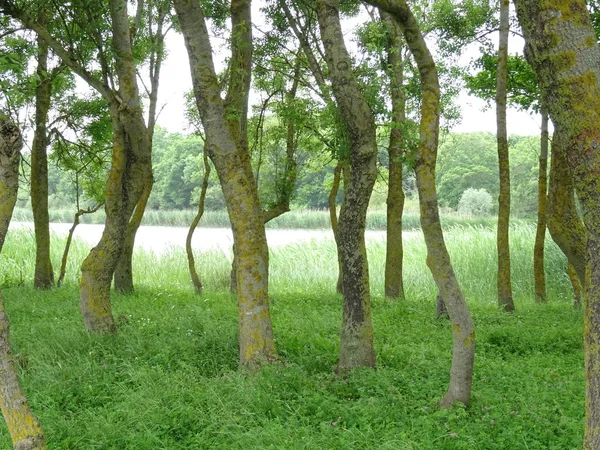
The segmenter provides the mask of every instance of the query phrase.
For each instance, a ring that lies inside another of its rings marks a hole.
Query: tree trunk
[[[161,5],[155,4],[157,16],[155,22],[156,30],[152,31],[152,21],[148,21],[148,33],[153,46],[149,59],[149,72],[150,84],[147,131],[148,135],[148,167],[145,174],[143,191],[136,205],[134,213],[129,221],[124,239],[123,249],[114,274],[114,281],[115,289],[123,294],[132,293],[134,289],[132,260],[136,234],[140,226],[154,182],[151,160],[152,143],[157,114],[158,93],[161,69],[164,58],[164,41],[167,31],[163,31],[168,10],[170,7],[168,2]],[[141,20],[141,12],[144,2],[139,0],[137,18]],[[152,15],[152,2],[148,2],[148,15]]]
[[[48,173],[47,150],[48,142],[47,129],[47,120],[50,107],[52,87],[52,82],[48,72],[48,44],[41,38],[37,37],[38,53],[37,81],[35,99],[36,104],[35,121],[35,131],[31,154],[31,197],[36,247],[36,254],[34,280],[34,287],[42,289],[47,289],[52,287],[54,283],[54,277],[50,254],[50,240],[48,202]]]
[[[544,260],[544,250],[546,230],[547,188],[547,171],[548,149],[549,136],[548,135],[548,113],[546,108],[542,106],[541,111],[542,117],[540,151],[539,163],[538,186],[538,209],[536,233],[534,249],[534,259],[533,263],[534,269],[534,276],[535,298],[536,302],[547,302]]]
[[[399,28],[391,16],[387,13],[381,11],[381,15],[387,26],[387,71],[390,82],[390,88],[392,109],[391,114],[392,125],[390,133],[388,150],[389,160],[389,174],[387,203],[386,254],[384,290],[386,297],[404,299],[403,270],[402,219],[405,196],[403,190],[403,168],[404,148],[402,132],[402,126],[406,120],[405,109],[405,96],[403,82],[404,77],[403,68],[402,50],[404,45]]]
[[[584,349],[586,372],[586,423],[584,441],[584,449],[600,449],[600,185],[597,180],[600,169],[600,84],[600,49],[584,0],[515,0],[518,16],[526,41],[526,57],[536,73],[538,81],[552,120],[565,136],[566,156],[583,213],[583,218],[587,234],[587,253],[589,264],[587,268],[585,281],[586,301],[584,316]]]
[[[239,313],[240,364],[252,368],[276,357],[270,316],[268,290],[268,264],[269,258],[262,210],[259,202],[257,189],[250,165],[247,147],[244,143],[245,126],[233,127],[227,119],[244,118],[246,113],[241,112],[232,118],[221,99],[219,83],[215,74],[209,38],[201,6],[193,0],[175,0],[174,4],[184,37],[189,57],[196,102],[210,146],[209,155],[218,174],[226,202],[231,223],[238,264],[237,277],[237,294]],[[231,6],[232,12],[242,10],[248,21],[235,22],[236,36],[247,36],[244,43],[235,38],[236,46],[242,44],[251,49],[250,3],[233,0]],[[249,87],[249,81],[242,84]],[[237,91],[243,97],[243,91]]]
[[[552,143],[552,153],[550,173],[547,212],[547,226],[552,238],[566,256],[569,262],[573,266],[582,286],[585,282],[587,259],[587,240],[585,227],[578,213],[575,200],[573,178],[566,157],[566,144],[564,132],[556,125]]]
[[[19,450],[41,450],[46,448],[43,432],[37,420],[32,413],[20,386],[14,363],[14,359],[9,344],[9,324],[5,311],[2,297],[0,294],[0,407],[13,443],[14,449]],[[22,141],[20,131],[7,117],[0,113],[0,252],[3,246],[10,221],[17,198],[19,173],[19,164]]]
[[[328,200],[328,205],[331,225],[335,243],[339,247],[338,230],[338,220],[336,200],[339,191],[339,187],[343,163],[339,160],[334,170],[334,177]],[[342,294],[343,287],[342,278],[342,270],[341,261],[338,254],[338,276],[336,286],[336,291],[338,294]]]
[[[128,223],[123,243],[123,248],[114,272],[114,286],[117,291],[124,294],[129,294],[134,291],[133,274],[133,269],[132,265],[134,244],[137,231],[140,227],[153,184],[153,178],[151,168],[148,172],[148,177],[144,182],[144,186],[142,194]]]
[[[573,290],[573,307],[576,309],[580,309],[582,305],[581,303],[582,295],[582,285],[574,266],[569,261],[567,268],[567,273],[571,283]]]
[[[151,175],[151,144],[148,131],[144,122],[142,107],[138,90],[136,66],[132,51],[126,0],[111,0],[110,4],[112,23],[113,44],[116,55],[116,67],[119,83],[119,92],[110,103],[113,132],[113,154],[105,194],[106,223],[104,231],[100,240],[83,262],[80,285],[80,306],[86,328],[89,332],[112,333],[116,331],[110,303],[110,289],[114,271],[122,251],[128,223],[145,187],[145,182]]]
[[[498,54],[497,83],[496,92],[497,136],[499,172],[498,222],[497,227],[497,245],[498,267],[497,283],[498,295],[498,304],[507,312],[514,311],[514,304],[512,294],[509,235],[510,205],[510,173],[506,115],[508,64],[509,4],[509,0],[500,0],[500,40]]]
[[[449,407],[459,402],[468,405],[470,401],[473,371],[475,343],[475,332],[471,315],[462,292],[456,278],[444,240],[440,221],[435,180],[435,170],[439,133],[440,93],[437,69],[415,18],[405,0],[368,0],[369,3],[390,13],[399,24],[403,32],[408,46],[419,69],[422,95],[420,131],[420,151],[416,159],[415,171],[420,204],[421,224],[428,252],[427,263],[437,286],[439,294],[446,305],[452,328],[453,348],[449,387],[440,403],[441,407]]]
[[[318,20],[333,92],[342,120],[350,139],[350,163],[348,187],[338,220],[338,252],[342,268],[343,304],[343,320],[341,334],[340,360],[337,367],[338,371],[350,369],[360,366],[375,367],[368,264],[365,241],[366,215],[369,201],[377,175],[376,164],[377,148],[374,118],[370,109],[362,94],[352,71],[352,62],[346,49],[339,19],[339,0],[318,0],[316,4]]]
[[[192,242],[193,234],[204,213],[205,199],[209,181],[210,171],[210,165],[208,159],[208,151],[206,148],[207,143],[206,142],[203,151],[204,172],[197,212],[190,226],[186,239],[186,245],[185,245],[188,262],[188,267],[193,286],[196,294],[198,295],[202,293],[203,287],[196,269],[194,256],[192,246]]]
[[[102,205],[101,203],[95,207],[88,210],[80,209],[75,213],[74,217],[74,221],[72,226],[69,230],[66,242],[61,261],[60,274],[57,282],[57,286],[61,286],[64,280],[66,273],[66,267],[68,260],[68,256],[74,233],[76,228],[80,222],[80,218],[82,215],[96,212]]]

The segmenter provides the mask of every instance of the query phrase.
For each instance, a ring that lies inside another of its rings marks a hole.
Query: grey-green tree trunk
[[[435,169],[439,136],[440,92],[438,76],[436,66],[416,19],[405,0],[371,0],[367,2],[391,14],[401,27],[407,44],[417,64],[420,76],[422,93],[419,153],[416,157],[416,165],[415,169],[420,206],[421,224],[427,248],[427,264],[432,274],[440,295],[446,306],[452,328],[453,344],[449,388],[439,404],[443,407],[449,407],[459,402],[469,405],[471,395],[475,347],[475,333],[473,321],[464,297],[456,278],[444,240],[439,214],[435,178]]]
[[[586,380],[586,396],[584,448],[590,450],[600,449],[600,184],[598,178],[600,167],[600,49],[584,0],[515,0],[518,18],[526,41],[526,57],[536,73],[543,96],[554,124],[564,135],[566,157],[581,206],[587,235],[587,249],[588,265],[585,276],[584,346]]]
[[[343,315],[338,370],[352,369],[358,366],[375,366],[375,360],[368,265],[365,240],[366,216],[369,201],[377,174],[376,167],[377,145],[374,119],[371,111],[361,92],[352,70],[352,62],[346,49],[340,23],[338,0],[318,0],[316,4],[318,20],[333,92],[343,123],[347,130],[350,140],[350,165],[348,189],[338,218],[337,237],[338,253],[342,269]]]
[[[31,153],[31,199],[36,247],[34,282],[35,288],[47,289],[52,287],[54,283],[54,276],[50,252],[50,239],[48,201],[48,160],[47,156],[48,138],[47,128],[48,114],[50,108],[52,89],[52,81],[48,71],[48,57],[49,52],[48,45],[42,38],[38,37],[37,42],[38,49],[37,60],[38,64],[37,71],[37,82],[35,96],[36,109],[35,114],[35,131]]]
[[[509,4],[509,0],[500,0],[500,19],[498,61],[497,73],[496,94],[497,140],[498,151],[499,173],[498,219],[497,230],[497,252],[498,264],[497,277],[498,303],[506,312],[514,311],[511,276],[509,232],[510,208],[510,176],[509,153],[506,115],[508,69]]]

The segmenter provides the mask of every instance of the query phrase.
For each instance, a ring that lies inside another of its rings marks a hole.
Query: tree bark
[[[536,73],[541,90],[554,124],[564,133],[566,156],[583,213],[583,219],[587,233],[587,254],[589,263],[585,280],[586,302],[584,314],[584,349],[586,372],[586,423],[584,441],[584,449],[600,449],[600,185],[597,180],[600,169],[600,58],[600,50],[584,0],[515,0],[518,17],[524,33],[526,44],[526,57]]]
[[[188,232],[185,245],[188,262],[188,267],[193,286],[196,294],[198,295],[202,293],[203,287],[195,266],[195,260],[192,247],[192,242],[193,234],[202,217],[204,212],[205,200],[209,181],[210,171],[210,165],[208,159],[208,151],[206,148],[207,143],[205,141],[205,145],[203,152],[204,172],[197,212],[190,226]]]
[[[388,38],[386,43],[387,61],[387,72],[390,82],[390,94],[392,107],[391,116],[392,122],[388,146],[389,164],[388,193],[387,199],[386,252],[384,290],[386,297],[401,299],[405,298],[403,282],[403,256],[402,223],[403,210],[405,197],[403,189],[403,169],[404,147],[401,127],[406,119],[405,108],[406,98],[403,85],[404,73],[402,54],[404,43],[401,37],[401,32],[392,17],[387,13],[381,11],[381,16],[386,25]]]
[[[508,67],[509,2],[510,0],[500,0],[500,38],[498,54],[496,93],[497,137],[499,169],[499,183],[497,241],[498,273],[497,277],[498,305],[508,312],[514,311],[514,305],[512,293],[509,234],[510,206],[510,173],[506,115]]]
[[[52,80],[48,73],[48,44],[38,35],[37,39],[38,53],[37,81],[35,97],[36,106],[35,117],[35,131],[31,154],[31,198],[36,246],[36,253],[34,279],[34,287],[42,289],[50,289],[54,283],[54,276],[50,253],[50,238],[48,204],[48,170],[47,149],[48,143],[47,126],[48,112],[50,107],[52,88]]]
[[[376,163],[377,150],[375,126],[373,115],[361,92],[352,70],[352,62],[346,49],[339,19],[339,0],[318,0],[316,4],[318,20],[333,92],[342,120],[350,138],[350,166],[348,187],[338,220],[338,252],[342,268],[343,304],[343,318],[341,334],[340,358],[337,367],[338,371],[349,370],[359,366],[375,367],[368,264],[365,243],[366,215],[370,197],[377,176]]]
[[[439,133],[440,93],[437,69],[417,22],[405,0],[368,0],[368,3],[380,8],[391,14],[401,27],[407,44],[417,64],[420,76],[422,93],[419,154],[417,155],[415,171],[420,204],[421,226],[423,231],[428,253],[427,264],[438,287],[438,291],[446,306],[452,327],[453,351],[449,388],[440,403],[441,407],[449,407],[459,402],[468,405],[470,401],[473,371],[475,343],[475,332],[471,315],[455,275],[444,240],[440,220],[435,181],[435,170]]]
[[[13,443],[14,449],[19,450],[46,450],[45,439],[39,423],[32,413],[20,386],[9,342],[9,325],[2,298],[0,293],[0,407]],[[0,253],[3,246],[10,221],[17,198],[19,173],[20,152],[23,144],[20,132],[9,118],[0,113]]]
[[[269,258],[264,223],[264,216],[259,202],[257,189],[249,162],[249,157],[244,140],[245,128],[242,121],[239,128],[230,125],[228,119],[234,122],[238,120],[229,114],[220,96],[220,88],[214,69],[211,48],[201,6],[193,0],[175,0],[174,4],[184,37],[189,57],[196,102],[210,146],[209,155],[218,174],[226,202],[231,223],[238,264],[237,277],[237,294],[239,314],[240,365],[252,368],[276,357],[269,309],[268,284],[268,264]],[[233,27],[239,31],[238,36],[246,35],[246,42],[240,42],[251,49],[250,2],[233,0],[231,6],[232,12],[238,11],[247,18],[242,28]],[[249,87],[249,80],[242,83],[244,87]],[[243,119],[245,113],[240,111],[239,119]],[[246,97],[241,107],[248,102]]]
[[[550,173],[547,212],[547,226],[553,240],[565,254],[569,262],[573,267],[582,286],[585,282],[587,259],[587,241],[586,230],[577,210],[573,179],[566,157],[566,143],[564,133],[557,124],[552,141],[552,153]]]
[[[544,260],[544,250],[546,230],[547,200],[547,171],[548,149],[549,138],[548,133],[548,110],[542,105],[541,112],[542,118],[538,181],[538,210],[533,264],[534,268],[534,282],[535,298],[536,302],[547,302]]]
[[[114,273],[114,285],[116,290],[122,293],[131,293],[134,289],[132,260],[136,234],[141,224],[148,200],[150,196],[154,182],[150,163],[150,170],[146,171],[143,191],[136,205],[135,210],[128,224],[124,240],[123,249]],[[152,31],[152,25],[150,19],[148,25],[149,36],[154,47],[151,53],[149,64],[150,89],[148,93],[149,98],[148,119],[147,129],[150,154],[152,149],[152,143],[157,114],[158,91],[162,64],[164,57],[164,40],[167,32],[163,31],[167,12],[166,7],[157,6],[156,32]],[[139,24],[142,10],[138,9],[137,19]],[[148,15],[152,15],[152,6],[148,4]],[[139,0],[138,5],[143,5],[143,1]],[[147,157],[151,159],[151,154]]]

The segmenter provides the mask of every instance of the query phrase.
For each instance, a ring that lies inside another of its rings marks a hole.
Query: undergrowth
[[[455,228],[447,234],[447,241],[456,271],[473,313],[477,332],[477,353],[471,406],[440,410],[435,406],[446,390],[451,357],[451,331],[447,321],[434,319],[435,288],[425,265],[425,247],[420,237],[406,239],[405,280],[408,299],[402,303],[382,297],[384,241],[369,242],[377,370],[362,369],[340,378],[332,373],[338,357],[342,299],[334,293],[337,266],[334,243],[321,241],[275,248],[271,252],[271,310],[279,360],[253,374],[237,370],[237,301],[227,293],[229,262],[224,252],[197,254],[206,293],[193,295],[183,251],[174,251],[157,260],[153,254],[137,251],[134,262],[138,285],[134,296],[113,295],[113,309],[120,328],[117,337],[93,337],[84,332],[78,308],[77,266],[90,248],[76,241],[65,286],[51,291],[36,291],[31,286],[33,243],[32,232],[11,232],[1,256],[3,292],[11,324],[12,346],[18,357],[22,383],[32,408],[44,428],[50,449],[429,449],[565,449],[582,447],[584,395],[581,312],[573,309],[564,260],[551,242],[547,248],[548,304],[533,304],[532,259],[533,228],[519,225],[511,231],[516,313],[504,314],[495,306],[495,236],[486,228]],[[0,428],[0,448],[10,448],[10,441],[4,428]],[[54,246],[55,265],[60,252],[60,244]]]

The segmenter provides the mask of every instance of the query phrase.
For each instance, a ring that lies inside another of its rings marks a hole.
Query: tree
[[[453,354],[449,388],[440,403],[441,407],[449,407],[459,402],[466,405],[470,402],[475,348],[475,332],[471,315],[455,275],[444,240],[440,221],[435,182],[435,169],[439,134],[440,94],[436,66],[415,18],[405,0],[369,0],[369,3],[382,9],[391,14],[401,27],[407,44],[419,69],[422,94],[419,153],[415,157],[415,169],[420,206],[421,224],[428,252],[427,264],[432,274],[441,297],[446,306],[452,327],[453,343]]]
[[[8,0],[1,0],[0,5],[2,11],[18,20],[27,28],[35,31],[64,63],[102,96],[109,106],[113,136],[113,150],[111,168],[106,185],[105,198],[106,223],[102,238],[83,262],[80,286],[80,306],[87,331],[103,333],[115,333],[116,327],[110,306],[110,287],[113,274],[122,250],[129,220],[146,186],[145,182],[151,175],[151,140],[143,117],[141,100],[137,84],[137,69],[133,51],[126,0],[111,0],[107,8],[104,2],[69,2],[69,6],[53,5],[64,13],[70,14],[70,28],[53,36],[44,25],[35,20],[26,5]],[[99,64],[93,64],[91,53],[97,55]]]
[[[36,105],[35,118],[35,131],[31,155],[31,200],[33,215],[36,246],[36,256],[34,282],[35,288],[51,288],[54,283],[54,275],[50,255],[50,239],[48,205],[48,163],[47,154],[48,140],[47,125],[52,93],[52,74],[48,69],[49,45],[38,35],[37,40],[38,53],[37,58],[37,70],[35,100]],[[46,21],[44,9],[40,8],[39,20],[43,25]]]
[[[237,275],[237,293],[239,313],[239,345],[240,364],[252,368],[275,357],[275,347],[270,316],[268,290],[268,251],[262,210],[248,152],[246,128],[247,107],[252,56],[252,36],[249,0],[233,0],[231,4],[232,28],[232,52],[231,77],[225,102],[220,98],[220,87],[215,73],[211,48],[202,7],[197,2],[190,0],[175,0],[174,5],[188,51],[196,102],[207,138],[209,155],[219,176],[231,223],[238,266]]]
[[[161,66],[164,58],[164,40],[171,27],[166,25],[170,8],[170,0],[138,0],[135,20],[131,35],[132,40],[139,36],[140,46],[150,48],[147,52],[149,87],[144,86],[149,102],[146,130],[149,149],[147,158],[150,160],[155,124],[158,114],[157,110],[158,94]],[[123,293],[130,293],[134,291],[132,259],[135,237],[141,223],[154,182],[150,161],[150,170],[146,168],[142,178],[143,188],[135,206],[133,213],[129,219],[121,253],[114,271],[114,279],[115,289]],[[142,21],[146,22],[143,28]]]
[[[33,415],[19,384],[19,380],[15,368],[14,360],[9,343],[9,325],[4,306],[2,297],[0,294],[0,407],[16,450],[46,450],[45,440],[42,430],[37,420]],[[18,187],[20,152],[23,144],[20,131],[7,115],[0,112],[0,253],[4,243],[9,224],[17,198]]]
[[[587,294],[584,316],[584,350],[586,370],[586,421],[584,449],[600,449],[600,188],[597,179],[600,168],[600,154],[598,150],[600,123],[600,80],[598,72],[600,65],[600,50],[585,2],[581,0],[560,1],[556,0],[515,0],[518,18],[523,30],[526,44],[525,55],[537,75],[544,102],[555,125],[564,135],[566,156],[581,205],[585,227],[587,231],[587,256],[589,263],[586,274],[585,287]]]
[[[318,0],[316,5],[319,25],[332,88],[339,111],[350,140],[349,177],[346,196],[340,212],[337,227],[337,239],[338,253],[342,271],[342,292],[344,300],[340,355],[337,370],[352,369],[358,366],[374,366],[375,362],[367,254],[364,234],[366,226],[366,214],[370,198],[377,174],[376,166],[377,148],[375,125],[373,115],[361,92],[358,84],[352,72],[352,63],[344,42],[339,16],[339,0]]]
[[[403,57],[404,45],[399,27],[388,13],[382,11],[381,16],[386,25],[387,37],[386,47],[387,57],[387,72],[390,82],[390,93],[392,107],[391,116],[391,128],[388,147],[389,165],[387,206],[386,253],[384,288],[387,297],[404,299],[403,272],[402,217],[405,197],[403,189],[403,175],[404,143],[405,137],[402,129],[406,127],[406,98],[403,84],[404,76]]]
[[[509,228],[510,212],[510,172],[506,116],[508,61],[509,7],[509,0],[500,0],[500,38],[498,54],[498,63],[496,93],[497,123],[497,135],[499,174],[498,221],[497,232],[498,277],[497,281],[498,291],[498,303],[506,311],[510,312],[514,310],[514,304],[512,296],[512,288],[510,266]]]

